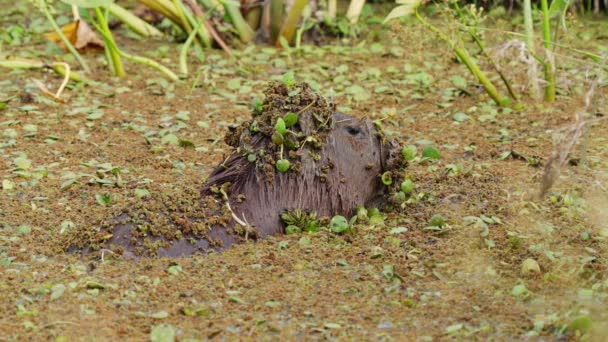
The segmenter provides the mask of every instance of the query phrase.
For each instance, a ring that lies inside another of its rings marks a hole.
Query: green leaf
[[[453,120],[457,122],[463,122],[468,120],[469,118],[469,116],[462,112],[458,112],[453,115]]]
[[[62,183],[60,189],[62,190],[66,190],[66,189],[79,182],[75,179],[70,179]]]
[[[289,71],[282,75],[283,82],[287,87],[291,87],[295,85],[296,81],[295,80],[294,72],[293,71]]]
[[[282,135],[285,135],[286,131],[286,125],[285,121],[281,118],[279,118],[276,123],[274,127],[276,132],[277,132]]]
[[[158,325],[153,327],[150,336],[150,340],[153,342],[171,342],[175,341],[175,328],[171,325],[167,324]]]
[[[276,167],[279,172],[284,173],[288,171],[290,166],[290,162],[288,160],[284,159],[281,159],[276,162]]]
[[[435,227],[442,227],[444,224],[445,226],[445,220],[441,215],[437,214],[436,214],[432,216],[430,220],[429,225]]]
[[[189,113],[188,111],[181,111],[177,113],[176,116],[177,119],[183,121],[188,121],[190,120]]]
[[[101,205],[107,205],[111,203],[111,196],[108,194],[95,194],[96,202]]]
[[[560,23],[565,31],[567,29],[565,19],[565,18],[567,10],[570,4],[570,0],[553,0],[551,3],[549,10],[549,18],[554,18],[559,17]]]
[[[450,78],[455,87],[462,89],[465,89],[467,86],[467,82],[465,78],[461,76],[457,75],[454,76]]]
[[[32,162],[25,156],[20,156],[22,157],[15,158],[14,161],[13,161],[17,168],[21,169],[22,170],[28,170],[31,166]]]
[[[297,123],[299,118],[297,114],[290,112],[283,117],[283,119],[284,123],[287,128],[291,127]]]
[[[195,146],[193,142],[189,140],[179,140],[179,146],[185,148],[194,148]]]
[[[163,136],[160,143],[165,144],[178,145],[179,143],[179,139],[173,134],[168,134],[164,136]]]
[[[440,157],[440,153],[438,150],[431,146],[428,146],[423,149],[422,156],[424,158],[435,159],[439,159]]]
[[[388,185],[387,186],[392,184],[392,173],[391,171],[387,171],[382,174],[381,179],[384,185]]]
[[[138,188],[136,190],[135,188],[135,193],[136,197],[141,198],[148,197],[150,196],[150,192],[146,189]]]
[[[14,183],[12,181],[5,179],[2,182],[2,186],[3,190],[10,190],[14,189]]]
[[[50,298],[51,300],[55,300],[59,298],[64,294],[65,290],[65,285],[61,284],[56,284],[51,287],[51,294]]]
[[[301,231],[302,230],[298,227],[294,225],[290,225],[285,228],[285,234],[289,235],[292,234],[300,233]]]
[[[336,215],[331,219],[330,224],[330,229],[335,233],[341,233],[347,230],[349,226],[347,219],[345,217],[338,215]]]
[[[155,313],[154,313],[150,315],[150,317],[158,319],[163,319],[168,317],[170,315],[165,311],[160,311]]]
[[[409,194],[413,191],[414,185],[411,179],[406,179],[401,183],[400,187],[401,191],[405,194]]]
[[[399,0],[396,2],[402,5],[393,9],[387,16],[382,23],[386,23],[391,20],[405,16],[411,15],[422,1],[418,0]]]
[[[63,2],[70,5],[74,5],[83,8],[93,8],[103,6],[107,6],[114,2],[112,1],[114,0],[60,0]]]
[[[588,316],[583,316],[585,315],[574,318],[567,326],[567,329],[573,332],[578,331],[584,334],[588,332],[591,328],[593,323],[590,317]]]
[[[418,152],[416,146],[412,145],[407,145],[409,146],[404,147],[401,152],[405,160],[409,161],[413,160],[416,156]]]

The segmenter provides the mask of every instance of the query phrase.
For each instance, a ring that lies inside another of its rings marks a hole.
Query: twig
[[[56,93],[55,95],[58,99],[68,83],[70,78],[71,70],[69,64],[68,64],[64,62],[59,63],[64,66],[65,70],[65,76],[63,81]]]
[[[608,119],[608,117],[586,120],[582,119],[582,113],[588,109],[591,104],[595,89],[602,79],[599,76],[592,84],[584,99],[585,103],[585,107],[575,113],[575,123],[569,127],[561,140],[561,142],[555,152],[548,158],[543,175],[539,194],[539,198],[543,198],[547,192],[553,185],[557,179],[561,171],[561,169],[566,163],[568,156],[580,138],[583,132],[583,130],[587,125]]]

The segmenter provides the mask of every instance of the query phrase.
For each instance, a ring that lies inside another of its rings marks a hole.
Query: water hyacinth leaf
[[[309,232],[317,232],[319,227],[317,226],[319,225],[317,221],[310,221],[306,226],[304,229],[304,231]]]
[[[336,215],[331,219],[330,224],[330,228],[332,232],[337,233],[342,233],[346,231],[348,229],[349,225],[347,220],[344,216]]]
[[[514,297],[521,299],[526,299],[530,296],[530,292],[526,287],[524,284],[518,284],[513,287],[511,293]]]
[[[260,114],[262,114],[263,110],[263,102],[261,99],[257,98],[255,98],[252,102],[255,113]]]
[[[7,191],[15,189],[14,188],[14,183],[12,181],[5,179],[2,182],[2,189]]]
[[[14,159],[14,161],[13,161],[16,167],[21,170],[27,170],[31,167],[32,163],[31,159],[30,161],[26,156],[22,156]]]
[[[288,171],[290,166],[290,162],[288,160],[284,159],[281,159],[276,162],[276,167],[279,172],[284,173]]]
[[[585,315],[574,318],[567,326],[567,329],[574,332],[574,331],[578,331],[582,333],[586,333],[590,331],[591,328],[593,323],[590,317]]]
[[[138,188],[136,190],[135,188],[135,193],[136,197],[141,198],[148,197],[150,196],[150,192],[146,189]]]
[[[537,274],[541,272],[540,266],[539,265],[537,261],[531,258],[527,258],[522,262],[521,271],[522,274],[525,275]]]
[[[388,185],[387,186],[392,184],[392,172],[388,171],[384,173],[383,173],[381,177],[381,179],[384,185]]]
[[[438,150],[431,146],[428,146],[423,149],[422,156],[423,158],[436,159],[440,159],[440,153]]]
[[[457,122],[463,122],[468,120],[469,118],[469,116],[464,113],[460,112],[458,112],[453,115],[453,120]]]
[[[429,225],[433,227],[442,227],[444,224],[445,226],[445,220],[441,215],[437,214],[436,214],[432,216],[429,222]]]
[[[164,144],[177,145],[179,144],[179,140],[176,135],[172,134],[168,134],[164,136],[163,136],[161,140],[161,143]]]
[[[294,86],[296,84],[294,72],[293,71],[289,71],[284,74],[283,73],[282,79],[285,86],[290,87]]]
[[[411,179],[406,179],[401,183],[400,188],[403,193],[407,195],[408,194],[409,194],[413,191],[414,185]]]
[[[299,118],[297,113],[288,112],[283,118],[284,123],[287,128],[294,126],[298,121]]]
[[[162,319],[166,318],[170,315],[165,311],[160,311],[149,315],[151,318]]]
[[[53,300],[51,301],[56,300],[61,297],[64,293],[66,288],[65,289],[65,285],[61,284],[56,284],[51,287],[51,294],[50,299]]]
[[[302,230],[298,227],[294,225],[290,225],[285,228],[285,233],[289,235],[290,234],[294,234],[302,232],[300,231]]]
[[[409,161],[413,160],[416,156],[418,152],[416,146],[412,145],[407,145],[409,146],[404,147],[401,152],[404,159],[408,161]]]
[[[172,325],[168,324],[158,325],[153,327],[150,334],[150,340],[153,342],[171,342],[175,341],[175,329]]]
[[[455,87],[463,89],[467,87],[467,82],[465,78],[461,76],[457,75],[456,75],[451,78],[452,83]]]
[[[279,145],[279,146],[283,144],[283,135],[281,134],[277,131],[275,131],[272,136],[271,139],[274,144]]]
[[[276,123],[274,127],[275,129],[275,131],[284,136],[286,132],[286,125],[285,121],[281,118],[279,118]]]
[[[107,205],[111,203],[111,196],[108,194],[95,194],[96,202],[101,205]]]

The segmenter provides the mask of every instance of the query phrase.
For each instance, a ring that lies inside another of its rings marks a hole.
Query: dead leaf
[[[90,49],[103,49],[104,45],[103,42],[90,27],[87,23],[79,19],[78,19],[60,28],[63,33],[71,44],[79,51],[84,51]],[[65,47],[59,36],[56,32],[45,33],[45,38],[60,45],[65,49]]]

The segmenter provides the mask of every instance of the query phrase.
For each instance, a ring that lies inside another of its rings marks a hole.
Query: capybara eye
[[[361,134],[361,132],[362,132],[360,128],[352,126],[346,126],[346,129],[348,133],[354,136]]]

